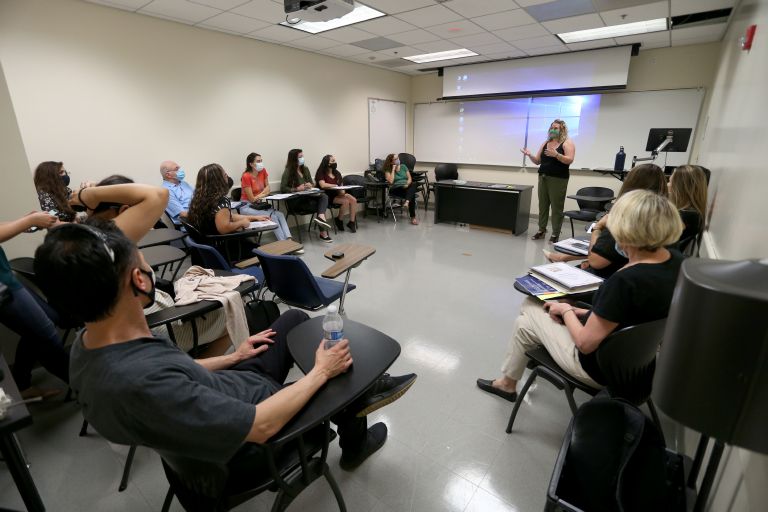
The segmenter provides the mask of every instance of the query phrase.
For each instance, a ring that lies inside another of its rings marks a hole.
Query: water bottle
[[[333,305],[329,305],[325,316],[322,323],[323,331],[323,337],[325,341],[325,349],[329,349],[339,342],[343,337],[343,318],[338,314],[337,306]]]
[[[620,145],[620,149],[615,158],[614,169],[616,171],[620,171],[624,170],[625,162],[626,155],[624,151],[624,147]]]

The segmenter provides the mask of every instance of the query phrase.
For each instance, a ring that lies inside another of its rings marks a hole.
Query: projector
[[[284,8],[288,19],[294,18],[298,18],[303,21],[318,22],[329,21],[343,16],[353,11],[354,7],[353,0],[284,0]]]

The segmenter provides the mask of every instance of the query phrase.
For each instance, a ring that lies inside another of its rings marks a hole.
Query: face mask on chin
[[[150,307],[155,303],[156,283],[154,271],[151,269],[148,271],[140,267],[137,269],[151,280],[152,286],[149,291],[145,291],[138,288],[131,280],[131,285],[135,296],[141,295],[145,295],[149,300],[147,304],[143,306],[144,310]]]

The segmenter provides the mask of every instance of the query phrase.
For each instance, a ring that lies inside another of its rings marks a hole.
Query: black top
[[[232,217],[230,206],[231,205],[230,200],[226,197],[224,195],[210,213],[204,219],[201,226],[198,226],[202,235],[218,235],[220,234],[216,226],[215,219],[217,212],[222,209],[229,209],[230,221]]]
[[[670,250],[671,257],[667,261],[660,263],[639,263],[618,272],[604,282],[595,294],[592,312],[606,320],[619,323],[615,330],[630,326],[667,318],[679,270],[684,257],[675,250]],[[579,359],[582,366],[592,379],[604,385],[604,376],[597,363],[596,351],[589,354],[579,353]]]
[[[684,229],[680,237],[680,240],[684,240],[698,235],[702,227],[702,219],[700,214],[695,209],[680,209],[679,213],[684,225]]]
[[[569,179],[569,164],[562,163],[557,158],[546,156],[543,148],[541,153],[540,164],[538,171],[538,173],[550,177]],[[557,152],[564,155],[563,142],[556,149]]]
[[[607,279],[628,263],[628,259],[617,252],[615,248],[616,242],[609,230],[605,227],[600,233],[591,250],[594,253],[610,261],[609,265],[603,268],[597,269],[590,267],[588,271],[602,278]]]

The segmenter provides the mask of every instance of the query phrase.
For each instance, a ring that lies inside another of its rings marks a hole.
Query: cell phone
[[[332,259],[340,259],[344,257],[344,253],[342,252],[335,252],[331,254]]]

